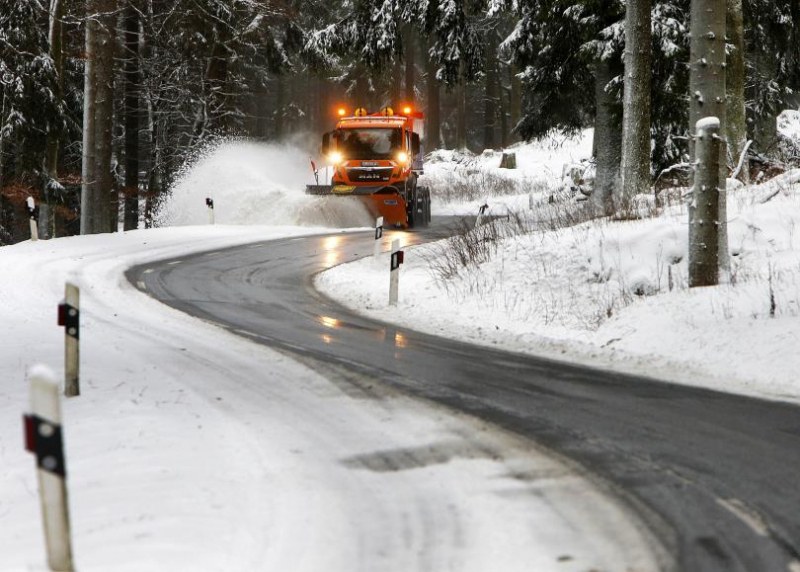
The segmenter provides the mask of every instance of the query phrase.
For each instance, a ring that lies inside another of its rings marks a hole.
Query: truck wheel
[[[425,190],[423,188],[419,195],[418,202],[419,212],[419,216],[420,222],[422,226],[427,226],[429,222],[428,211],[427,206],[428,202]]]
[[[421,225],[427,226],[430,221],[430,194],[429,189],[425,187],[417,188],[418,198],[417,196],[418,220]]]
[[[430,190],[426,187],[425,194],[425,214],[427,222],[430,223],[432,219],[431,210],[431,201]]]

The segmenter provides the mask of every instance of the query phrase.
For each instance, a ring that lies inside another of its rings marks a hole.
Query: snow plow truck
[[[373,114],[359,107],[349,116],[344,108],[338,110],[339,119],[334,130],[323,135],[321,154],[333,168],[330,184],[307,185],[306,193],[312,195],[355,196],[362,200],[373,215],[383,217],[384,225],[399,228],[409,228],[426,225],[431,219],[430,190],[417,185],[417,180],[423,171],[420,135],[414,131],[414,119],[422,119],[422,114],[407,106],[399,114],[389,106]],[[318,180],[318,170],[312,161],[312,167]]]

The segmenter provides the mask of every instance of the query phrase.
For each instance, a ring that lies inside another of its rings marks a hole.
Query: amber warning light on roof
[[[402,116],[403,115],[410,118],[423,119],[425,115],[421,111],[415,110],[414,106],[410,104],[406,104],[401,107]]]

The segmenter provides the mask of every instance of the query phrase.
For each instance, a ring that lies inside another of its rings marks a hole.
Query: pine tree
[[[41,179],[47,132],[56,135],[66,130],[64,102],[59,96],[58,73],[49,52],[47,7],[39,0],[20,2],[13,0],[0,0],[0,117],[0,186],[11,175],[31,174],[37,179]]]
[[[745,28],[745,46],[748,71],[746,97],[748,103],[747,116],[749,135],[754,141],[754,146],[759,153],[768,153],[774,149],[777,138],[776,123],[777,114],[790,102],[800,103],[792,94],[800,90],[800,33],[796,24],[800,19],[800,2],[796,0],[744,0],[743,5]]]
[[[727,0],[726,27],[729,46],[726,73],[727,108],[727,127],[726,131],[728,162],[735,165],[738,161],[746,145],[747,137],[745,88],[746,73],[745,68],[744,35],[744,25],[742,7],[742,0]],[[745,166],[741,175],[743,181],[749,182],[749,169]]]

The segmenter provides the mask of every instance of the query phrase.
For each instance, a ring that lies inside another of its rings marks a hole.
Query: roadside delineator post
[[[399,249],[399,239],[393,239],[391,246],[390,269],[390,281],[389,304],[392,305],[397,305],[399,285],[399,267],[404,261],[404,252]]]
[[[32,241],[36,241],[39,239],[38,230],[39,207],[35,204],[35,200],[29,196],[26,200],[27,209],[29,216],[30,232]]]
[[[479,213],[476,219],[475,226],[476,228],[482,224],[482,219],[484,216],[486,212],[489,207],[488,202],[484,202],[484,204],[479,207]]]
[[[58,325],[65,327],[65,373],[64,394],[69,397],[80,395],[79,378],[79,344],[80,316],[79,287],[67,282],[65,289],[65,300],[59,305],[58,318]]]
[[[70,525],[66,481],[66,467],[63,443],[61,410],[58,392],[58,383],[53,372],[47,367],[39,365],[29,369],[31,413],[24,416],[25,439],[25,448],[36,456],[37,472],[47,552],[48,564],[51,570],[61,572],[73,572]]]
[[[373,254],[374,258],[378,258],[381,250],[381,240],[382,236],[384,217],[378,217],[375,222],[374,245],[374,252]]]
[[[208,197],[206,199],[206,203],[208,210],[209,224],[213,225],[215,224],[214,207],[214,202],[212,198]]]

